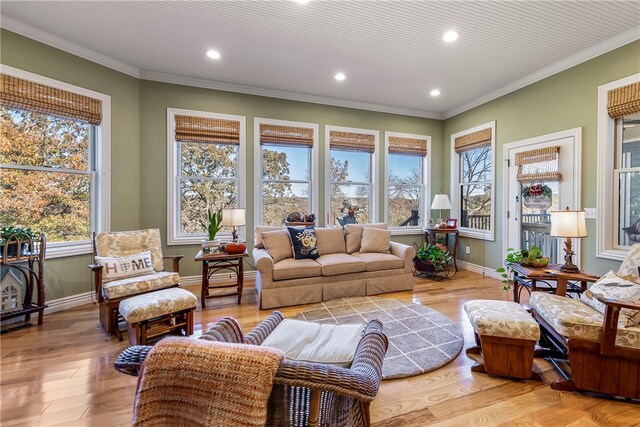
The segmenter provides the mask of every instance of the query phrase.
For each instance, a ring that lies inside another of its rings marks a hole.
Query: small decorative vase
[[[210,251],[214,251],[218,249],[220,245],[220,240],[216,239],[217,240],[211,240],[203,239],[201,243],[203,249],[209,249]]]

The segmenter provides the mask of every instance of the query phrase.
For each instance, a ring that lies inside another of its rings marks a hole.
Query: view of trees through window
[[[352,216],[358,224],[370,222],[369,203],[371,188],[371,154],[366,152],[335,150],[331,150],[330,167],[330,225],[343,225],[345,216]]]
[[[615,173],[619,191],[618,198],[618,244],[622,246],[629,246],[635,244],[640,244],[640,113],[627,115],[617,120],[618,135],[623,143],[618,143],[619,148],[616,158]]]
[[[388,159],[389,169],[388,186],[388,226],[417,226],[423,224],[421,202],[423,191],[423,157],[413,155],[397,154],[389,154]]]
[[[93,125],[82,121],[45,115],[19,109],[0,107],[0,163],[2,167],[0,173],[0,225],[5,226],[25,226],[39,232],[46,232],[49,242],[82,241],[90,239],[91,221],[91,173],[92,167],[91,150]]]
[[[461,188],[460,195],[461,200],[460,226],[470,228],[484,230],[489,230],[491,222],[491,180],[492,164],[491,147],[482,147],[462,152],[459,154],[460,162],[460,184]]]

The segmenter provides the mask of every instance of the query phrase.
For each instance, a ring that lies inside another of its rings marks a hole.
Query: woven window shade
[[[488,128],[475,132],[456,138],[454,144],[454,148],[456,152],[461,152],[479,148],[486,147],[491,145],[492,130],[491,128]]]
[[[423,139],[392,136],[388,138],[389,147],[388,149],[390,154],[404,154],[415,155],[423,157],[427,156],[427,140]]]
[[[616,118],[631,114],[640,113],[640,81],[623,87],[617,88],[608,92],[607,107],[609,117]]]
[[[517,177],[517,181],[522,183],[541,182],[559,182],[563,179],[559,169],[559,158],[560,146],[543,148],[531,150],[515,154],[515,163],[518,168]]]
[[[5,107],[21,109],[43,114],[59,116],[87,122],[96,125],[100,124],[102,107],[101,101],[90,97],[40,84],[5,74],[0,74],[0,104]]]
[[[212,143],[232,145],[240,145],[240,121],[213,118],[177,115],[175,117],[175,137],[176,141],[187,142]]]
[[[365,134],[350,132],[335,131],[331,130],[329,136],[330,149],[346,150],[351,151],[358,151],[372,153],[375,151],[375,136],[370,134]]]
[[[304,147],[313,147],[313,128],[297,127],[281,125],[265,124],[260,124],[260,143],[270,145],[278,145]]]

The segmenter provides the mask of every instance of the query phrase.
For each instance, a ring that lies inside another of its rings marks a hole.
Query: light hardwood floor
[[[112,366],[117,356],[128,344],[108,337],[99,327],[97,306],[87,306],[47,315],[43,326],[14,331],[1,335],[1,426],[78,425],[105,426],[130,425],[136,378],[116,372]],[[383,382],[377,398],[371,406],[374,426],[473,425],[494,425],[591,426],[596,425],[619,426],[640,425],[640,405],[551,390],[547,383],[560,377],[546,360],[536,359],[535,368],[544,377],[544,382],[507,380],[469,372],[473,362],[463,351],[453,362],[431,373],[410,378]],[[382,296],[427,305],[449,316],[464,332],[465,348],[473,344],[473,332],[461,305],[469,299],[510,299],[511,295],[503,292],[501,282],[462,270],[453,279],[438,282],[419,279],[413,292],[401,292]],[[232,316],[238,319],[246,332],[271,312],[257,310],[255,291],[250,282],[245,288],[242,305],[237,307],[232,298],[208,300],[208,309],[203,311],[198,307],[195,318],[196,337],[222,316]],[[280,309],[286,316],[293,316],[305,306]],[[187,288],[198,294],[199,288]]]

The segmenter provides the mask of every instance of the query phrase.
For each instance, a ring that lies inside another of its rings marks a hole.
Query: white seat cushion
[[[134,323],[159,317],[191,308],[195,308],[197,301],[196,296],[187,290],[179,288],[171,288],[132,297],[121,301],[119,305],[119,312],[127,322]]]
[[[480,335],[511,338],[537,341],[540,336],[540,332],[538,324],[528,312],[519,304],[514,302],[491,300],[470,300],[463,305],[475,332]]]
[[[315,261],[322,266],[322,276],[330,276],[351,273],[363,272],[366,268],[365,262],[360,258],[347,254],[334,253],[334,254],[323,255],[316,259]]]
[[[285,357],[290,360],[327,364],[344,367],[349,367],[353,360],[357,346],[362,336],[364,325],[336,325],[320,324],[285,318],[263,342],[261,346],[273,347],[281,350],[285,353]]]
[[[301,278],[312,277],[316,277],[321,275],[321,267],[315,260],[309,259],[301,259],[287,258],[275,263],[273,269],[273,276],[274,280],[281,280]]]
[[[366,271],[375,271],[395,269],[400,269],[404,267],[404,260],[392,254],[376,253],[354,253],[353,256],[357,257],[365,262]]]
[[[103,283],[103,297],[110,299],[114,299],[134,295],[151,291],[163,289],[177,285],[180,281],[179,274],[172,272],[158,272],[146,275],[139,276]]]

